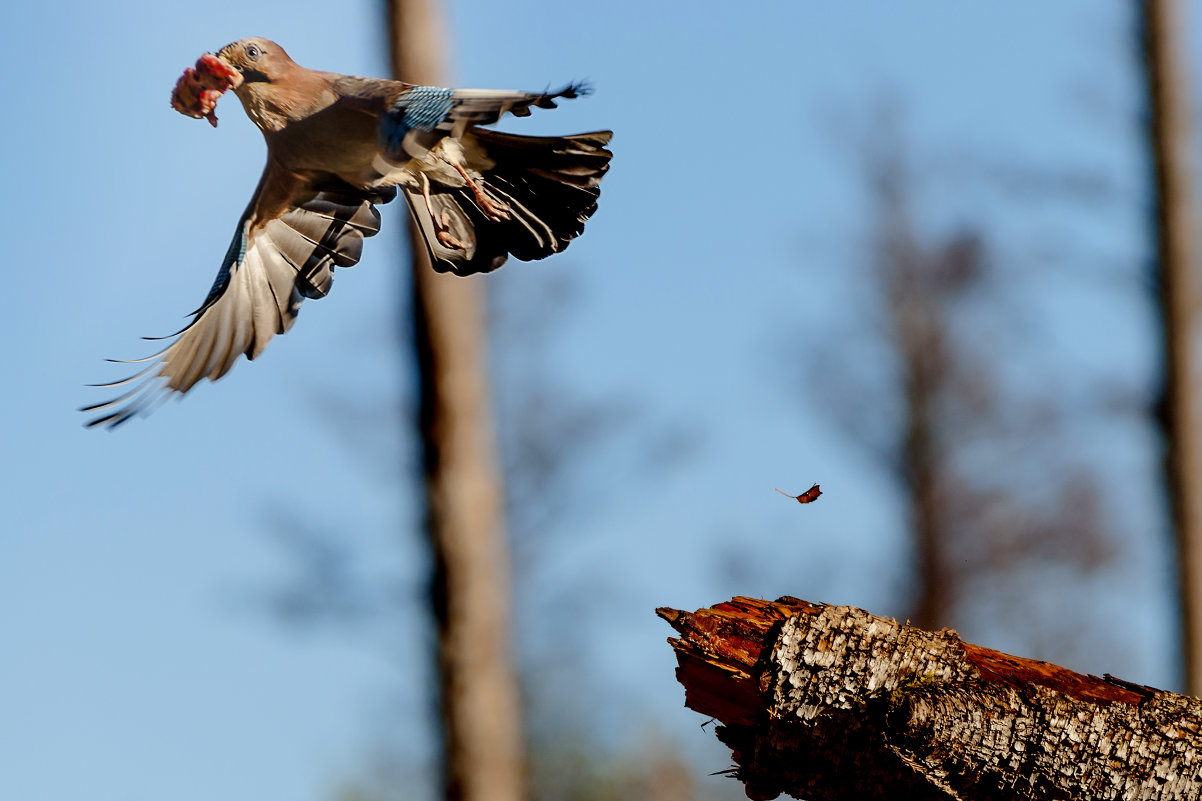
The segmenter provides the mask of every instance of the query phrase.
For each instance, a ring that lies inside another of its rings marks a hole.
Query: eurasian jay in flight
[[[172,99],[176,110],[217,123],[213,111],[220,93],[231,87],[267,141],[267,164],[206,299],[163,351],[135,362],[150,365],[128,378],[97,387],[133,387],[117,398],[82,409],[99,414],[87,425],[115,427],[174,393],[185,393],[203,378],[215,380],[226,374],[241,355],[256,359],[273,336],[291,328],[303,299],[324,297],[331,288],[334,268],[354,265],[360,258],[364,238],[378,233],[381,218],[375,207],[402,192],[438,271],[467,275],[495,270],[510,257],[533,261],[563,250],[597,208],[600,181],[608,169],[610,130],[558,137],[519,136],[481,128],[507,113],[527,117],[532,107],[554,108],[556,98],[573,98],[584,92],[578,84],[543,94],[487,90],[455,90],[310,70],[296,64],[278,44],[262,38],[247,38],[205,56],[181,78]]]

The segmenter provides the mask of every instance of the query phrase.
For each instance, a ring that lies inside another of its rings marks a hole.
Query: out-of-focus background
[[[1176,576],[1155,410],[1160,360],[1144,81],[1135,4],[1121,3],[543,3],[448,0],[444,7],[452,85],[535,90],[586,77],[596,94],[501,127],[533,135],[613,128],[614,162],[587,233],[564,254],[487,276],[489,349],[514,557],[514,649],[524,694],[533,794],[537,799],[739,798],[726,752],[683,702],[658,605],[694,610],[740,594],[834,602],[958,630],[965,640],[1167,689],[1183,689]],[[274,38],[302,65],[367,76],[388,74],[384,3],[210,2],[203,5],[30,2],[11,7],[0,32],[4,98],[0,229],[9,251],[0,327],[7,350],[0,530],[0,799],[420,799],[437,795],[437,727],[419,477],[401,205],[384,208],[386,229],[261,359],[114,433],[84,429],[76,407],[101,399],[82,385],[119,377],[102,359],[145,356],[139,336],[170,333],[205,294],[262,167],[264,144],[232,96],[222,100],[217,131],[168,108],[172,83],[198,55],[250,34]],[[818,481],[821,501],[802,508],[772,490],[799,493]],[[1191,54],[1202,44],[1202,15],[1194,13],[1182,37]]]

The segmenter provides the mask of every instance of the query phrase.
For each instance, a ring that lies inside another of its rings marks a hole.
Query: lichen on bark
[[[719,737],[732,748],[738,778],[751,798],[772,798],[782,793],[816,801],[888,799],[1090,799],[1192,799],[1202,797],[1202,702],[1107,677],[1099,678],[962,642],[954,630],[928,632],[850,607],[837,607],[784,598],[775,602],[740,598],[694,613],[658,610],[682,636],[671,640],[678,657],[677,676],[686,689],[686,705],[719,718]]]

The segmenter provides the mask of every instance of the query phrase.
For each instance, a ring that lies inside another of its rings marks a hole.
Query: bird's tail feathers
[[[441,188],[430,194],[430,206],[443,224],[437,226],[420,191],[405,189],[406,198],[430,249],[434,269],[464,275],[491,271],[501,266],[509,255],[524,261],[540,259],[565,249],[571,240],[582,234],[586,220],[596,211],[601,179],[607,171],[612,154],[606,147],[612,135],[608,130],[560,137],[529,137],[477,128],[472,132],[495,167],[483,171],[482,191],[507,209],[503,219],[497,219],[483,210],[469,187]],[[439,237],[439,227],[445,229],[444,237]]]

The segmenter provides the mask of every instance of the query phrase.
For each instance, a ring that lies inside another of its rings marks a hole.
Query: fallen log
[[[786,596],[772,602],[743,597],[692,613],[666,608],[656,610],[681,636],[669,639],[678,659],[677,677],[686,690],[685,706],[719,721],[718,738],[732,749],[735,766],[729,770],[752,799],[772,799],[783,793],[811,801],[979,801],[1067,799],[1073,801],[1202,799],[1202,701],[1115,679],[1080,674],[1052,664],[1013,656],[962,641],[953,630],[925,631],[854,608],[815,604]]]

